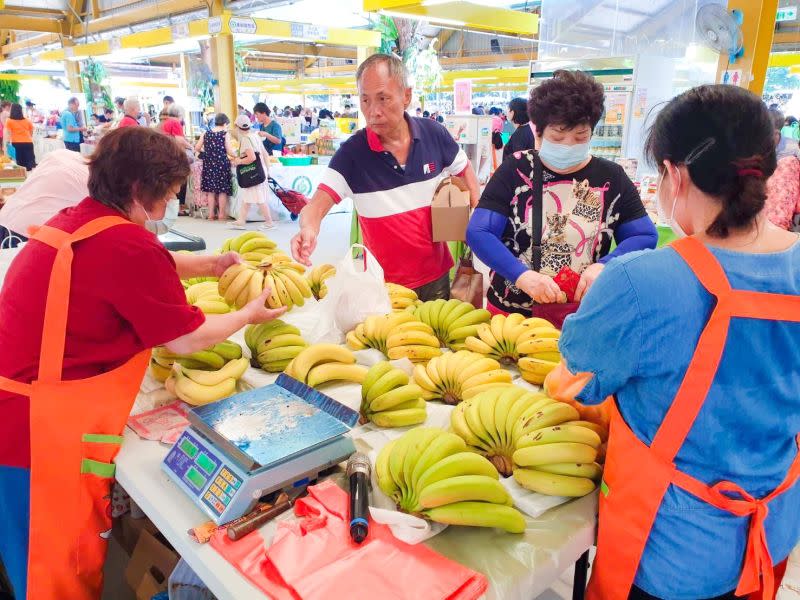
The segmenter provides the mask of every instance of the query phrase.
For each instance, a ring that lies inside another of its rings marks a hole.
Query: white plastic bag
[[[310,337],[312,343],[326,342],[331,343],[343,343],[346,334],[372,314],[386,314],[392,311],[391,302],[384,284],[384,275],[382,267],[366,247],[360,244],[354,244],[339,263],[335,275],[325,281],[329,292],[319,304],[319,321]],[[359,248],[364,252],[365,271],[357,270],[352,255],[353,248]]]

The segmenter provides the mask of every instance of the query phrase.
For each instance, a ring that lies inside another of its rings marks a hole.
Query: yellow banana
[[[479,339],[481,340],[494,351],[501,352],[502,350],[499,340],[495,337],[489,324],[481,324],[477,330]]]
[[[597,450],[585,444],[570,442],[558,442],[536,446],[529,446],[516,450],[513,455],[513,460],[516,465],[523,467],[533,467],[555,463],[593,463],[597,456]]]
[[[434,335],[432,328],[427,324],[417,320],[413,320],[407,322],[401,323],[395,326],[393,330],[393,334],[397,334],[409,332],[422,332],[430,335]]]
[[[388,361],[380,361],[369,368],[367,375],[362,385],[362,400],[366,402],[366,399],[368,395],[368,391],[376,384],[379,379],[394,369]]]
[[[437,392],[437,385],[432,381],[428,374],[424,365],[419,363],[414,366],[413,376],[416,383],[424,390],[432,392]]]
[[[568,425],[565,424],[529,431],[523,435],[516,441],[516,449],[527,447],[559,442],[572,442],[585,444],[597,449],[602,443],[599,435],[591,429],[575,425]]]
[[[275,284],[274,276],[270,273],[266,273],[264,276],[264,287],[271,289],[270,294],[267,300],[267,306],[271,308],[279,308],[283,305]]]
[[[421,398],[422,393],[422,389],[418,386],[414,384],[408,384],[396,388],[377,396],[369,405],[369,409],[374,412],[379,412],[396,409],[398,405]]]
[[[402,464],[401,485],[403,492],[400,507],[404,510],[409,510],[413,501],[415,495],[415,491],[412,487],[412,478],[414,469],[419,459],[424,451],[436,438],[445,433],[442,429],[430,427],[419,427],[404,434],[408,439],[405,457]],[[395,413],[396,417],[398,411],[386,411],[389,413]],[[375,413],[378,415],[387,413]]]
[[[580,415],[576,409],[570,405],[560,402],[553,402],[544,405],[532,414],[528,415],[523,414],[517,421],[514,426],[513,434],[515,443],[523,435],[529,431],[561,424],[569,421],[578,420]],[[563,461],[553,461],[556,462],[565,462]]]
[[[160,364],[154,360],[151,360],[150,365],[150,372],[153,377],[158,381],[163,383],[169,378],[172,371],[171,367],[164,366]]]
[[[202,299],[192,303],[199,308],[204,314],[226,314],[231,311],[231,307],[221,298],[218,300],[210,300]]]
[[[304,345],[297,345],[295,346],[284,346],[267,350],[258,354],[256,358],[257,358],[258,363],[262,365],[271,362],[275,362],[294,359],[307,347]]]
[[[236,379],[232,378],[226,379],[215,385],[208,386],[199,384],[183,374],[183,372],[179,367],[174,373],[175,382],[174,383],[175,394],[182,400],[192,405],[197,406],[208,404],[230,396],[236,392]]]
[[[484,446],[484,442],[474,433],[466,419],[465,412],[468,406],[468,402],[460,402],[452,411],[450,417],[450,422],[452,430],[470,446],[476,448],[489,449]]]
[[[402,409],[371,414],[370,420],[377,426],[387,428],[402,427],[424,423],[427,418],[427,413],[426,408],[413,408],[409,409]]]
[[[454,320],[451,324],[451,329],[455,330],[459,328],[471,325],[475,325],[489,322],[492,316],[486,309],[475,309],[467,312],[462,316]]]
[[[233,282],[239,275],[242,272],[249,270],[247,266],[239,263],[237,263],[227,268],[218,281],[218,291],[219,295],[225,297],[228,289]]]
[[[263,233],[259,232],[245,232],[232,240],[230,244],[230,249],[235,252],[240,252],[242,245],[249,240],[256,238],[266,239],[266,237]]]
[[[308,298],[312,296],[312,292],[306,279],[296,271],[291,269],[282,269],[282,272],[286,278],[290,279],[297,289],[303,298]]]
[[[242,290],[246,289],[248,283],[255,269],[247,268],[243,268],[238,274],[223,295],[226,302],[231,305],[235,305],[238,298]]]
[[[422,345],[408,345],[406,346],[399,346],[388,350],[387,356],[393,360],[401,358],[407,358],[413,362],[420,362],[429,360],[442,354],[440,348]]]
[[[298,380],[305,382],[309,371],[313,367],[319,364],[333,362],[347,364],[355,364],[355,358],[350,350],[344,347],[333,344],[314,344],[304,349],[296,358],[292,366],[292,370]]]
[[[291,309],[293,305],[291,297],[289,293],[284,284],[283,280],[277,272],[273,274],[273,282],[279,298],[281,306],[285,306]]]
[[[348,381],[360,384],[362,383],[367,373],[367,368],[360,365],[352,364],[330,363],[325,363],[312,367],[308,372],[306,382],[310,387],[316,387],[325,383],[336,381]]]
[[[433,335],[420,331],[409,331],[389,335],[386,344],[388,349],[399,346],[408,345],[424,345],[439,348],[439,340]]]
[[[356,335],[355,331],[351,331],[346,334],[346,344],[348,348],[354,351],[367,349],[369,347],[361,341]]]
[[[280,278],[294,306],[303,306],[305,302],[305,298],[289,274],[294,272],[291,271],[280,271],[275,273],[275,277]]]
[[[522,486],[529,490],[548,495],[556,496],[575,497],[585,496],[595,489],[595,482],[590,479],[549,473],[532,469],[520,468],[513,471],[514,479]]]
[[[497,314],[492,317],[490,324],[490,330],[494,339],[499,343],[497,344],[502,344],[503,337],[503,333],[504,325],[506,320],[506,316],[501,314]]]
[[[595,481],[599,481],[602,475],[602,467],[596,463],[553,463],[545,465],[539,465],[536,470],[554,474],[576,477],[584,477]]]
[[[488,384],[478,385],[474,387],[469,388],[462,391],[461,396],[463,400],[468,400],[487,390],[499,387],[505,388],[514,385],[511,383],[490,383]]]
[[[302,337],[294,334],[280,334],[273,337],[267,337],[259,343],[256,349],[256,353],[259,354],[274,349],[287,346],[306,346],[307,344]]]
[[[421,476],[433,466],[442,460],[451,455],[466,451],[466,444],[462,438],[454,433],[445,432],[435,438],[422,453],[417,461],[411,476],[411,487],[417,496],[419,490],[422,489],[418,484]]]
[[[553,338],[546,338],[536,337],[519,344],[518,351],[522,354],[535,354],[549,352],[558,352],[559,343],[559,339]]]
[[[475,475],[486,476],[498,480],[499,474],[493,465],[484,457],[473,452],[461,451],[447,456],[426,468],[415,480],[415,487],[420,490],[441,481],[460,476],[469,475]]]
[[[462,382],[462,387],[465,389],[483,385],[499,383],[511,383],[512,379],[512,376],[510,372],[504,369],[495,369],[495,370],[479,373]]]
[[[228,378],[239,379],[244,375],[249,365],[249,361],[245,358],[238,358],[230,361],[218,371],[208,371],[182,368],[184,375],[196,383],[207,386],[213,386],[221,383]]]
[[[263,250],[265,254],[271,254],[277,246],[275,242],[265,237],[254,237],[242,243],[239,249],[239,253],[243,255],[247,253]]]

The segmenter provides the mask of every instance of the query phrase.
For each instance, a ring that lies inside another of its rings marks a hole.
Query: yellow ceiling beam
[[[539,18],[537,14],[495,7],[484,6],[478,3],[459,0],[439,3],[428,3],[424,0],[364,0],[364,10],[370,12],[381,12],[388,15],[395,15],[407,18],[417,19],[474,30],[500,32],[529,36],[537,35]]]
[[[61,22],[56,19],[20,16],[16,15],[2,15],[2,23],[4,28],[20,31],[51,33],[57,34],[62,32]]]
[[[800,53],[780,53],[776,54],[770,54],[768,66],[771,67],[791,67],[796,65],[800,65]]]
[[[112,15],[102,16],[98,19],[87,20],[84,25],[76,24],[72,31],[73,37],[79,37],[88,33],[98,33],[152,20],[157,17],[167,15],[173,16],[196,10],[207,10],[208,6],[204,0],[159,0],[159,3],[149,4],[141,8],[130,10],[122,10]]]
[[[446,71],[443,74],[443,82],[450,83],[456,79],[491,80],[502,79],[516,81],[523,81],[527,82],[530,74],[528,68],[524,67],[518,67],[514,68],[507,68],[468,70]]]
[[[0,81],[9,80],[15,80],[19,81],[28,80],[50,80],[51,77],[47,75],[23,74],[18,74],[0,73]]]
[[[58,42],[61,37],[57,34],[43,34],[19,41],[12,42],[3,46],[0,49],[3,55],[8,55],[14,52]]]
[[[783,31],[775,32],[773,38],[773,44],[792,43],[800,43],[800,30],[796,30],[792,31]]]
[[[321,58],[329,58],[356,59],[356,53],[354,49],[346,47],[339,47],[327,45],[316,45],[308,43],[296,42],[277,42],[275,43],[263,43],[247,45],[247,49],[270,54],[281,54],[300,57],[313,56]]]

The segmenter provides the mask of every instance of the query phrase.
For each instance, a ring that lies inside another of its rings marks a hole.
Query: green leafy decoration
[[[371,28],[376,31],[380,32],[381,36],[381,44],[378,51],[385,54],[393,53],[398,45],[399,34],[393,18],[385,15],[378,15],[377,19],[371,22]]]
[[[82,62],[80,75],[87,104],[90,107],[96,104],[101,104],[106,108],[114,108],[113,102],[110,89],[105,83],[107,79],[107,74],[102,64],[91,59]]]
[[[202,107],[207,108],[214,106],[214,95],[213,82],[204,78],[198,77],[190,81],[190,85],[191,95],[198,97],[199,100]]]
[[[19,96],[20,82],[17,80],[0,80],[0,100],[7,101],[14,103],[18,103],[20,99]],[[8,71],[7,74],[16,74],[18,71]]]
[[[413,46],[407,49],[403,55],[403,60],[411,76],[416,96],[423,96],[431,93],[441,84],[442,78],[442,68],[435,47],[437,40],[433,39],[427,48],[420,49],[419,47]]]

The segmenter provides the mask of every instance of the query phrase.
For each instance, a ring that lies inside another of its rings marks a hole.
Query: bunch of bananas
[[[517,363],[520,357],[530,351],[533,340],[554,338],[557,342],[561,332],[549,322],[540,318],[525,318],[522,314],[512,313],[507,316],[502,314],[494,315],[489,323],[479,325],[475,334],[465,339],[466,347],[474,352],[482,353],[505,364]]]
[[[465,341],[468,336],[475,335],[479,324],[488,322],[492,316],[486,309],[477,309],[469,303],[456,299],[445,300],[439,299],[422,303],[413,312],[417,319],[429,325],[442,344],[454,351],[466,349]]]
[[[409,376],[401,370],[393,367],[389,362],[383,361],[372,366],[367,373],[362,385],[361,415],[381,427],[401,427],[423,423],[427,419],[426,403],[422,396],[422,389],[417,385],[409,382]]]
[[[574,421],[556,425],[542,425],[547,420],[541,419],[537,422],[530,420],[516,443],[517,448],[513,455],[514,468],[513,477],[522,486],[533,491],[548,495],[571,497],[583,496],[594,490],[602,472],[601,466],[596,462],[602,441],[600,435],[584,422]]]
[[[256,267],[245,263],[235,264],[226,269],[218,283],[219,293],[227,303],[240,308],[259,296],[265,287],[272,290],[266,304],[271,308],[301,306],[312,294],[308,282],[302,275],[305,269],[301,264],[293,262],[272,262],[265,260]]]
[[[277,244],[262,233],[257,231],[249,231],[241,234],[237,237],[226,239],[220,249],[220,253],[231,251],[241,254],[262,249],[273,251],[277,248]]]
[[[502,367],[496,360],[465,350],[444,354],[431,360],[425,365],[415,365],[414,380],[423,390],[423,397],[427,400],[441,400],[448,404],[457,404],[463,400],[468,399],[488,389],[498,386],[510,386],[512,379],[511,373]]]
[[[385,285],[392,305],[392,309],[396,311],[407,310],[413,310],[420,302],[417,295],[413,290],[397,284],[386,282]]]
[[[179,355],[172,353],[163,346],[153,348],[150,364],[150,370],[153,377],[159,381],[164,382],[170,377],[173,365],[177,363],[185,368],[211,371],[220,369],[228,362],[242,357],[242,348],[235,342],[227,340],[204,350],[187,355]]]
[[[183,288],[187,289],[192,286],[199,283],[210,282],[218,282],[218,277],[195,277],[184,280],[182,280]]]
[[[189,286],[185,291],[188,303],[198,307],[205,314],[224,314],[230,312],[231,308],[219,294],[218,289],[218,285],[216,281],[199,282]]]
[[[328,264],[324,264],[313,268],[306,276],[313,295],[317,300],[320,300],[326,296],[328,291],[327,285],[323,282],[328,278],[334,276],[336,273],[336,268],[332,265]]]
[[[491,388],[457,405],[451,413],[451,429],[464,440],[470,449],[487,457],[503,476],[511,475],[513,466],[512,457],[517,444],[514,435],[514,427],[520,417],[532,414],[540,407],[554,402],[541,393],[533,393],[517,386],[504,386]]]
[[[362,384],[367,374],[367,368],[356,364],[352,352],[345,347],[333,344],[320,343],[307,346],[289,363],[285,370],[286,374],[311,387],[317,387],[328,382],[339,381],[347,381]]]
[[[417,427],[385,445],[378,454],[375,466],[378,485],[385,494],[394,500],[400,509],[442,523],[470,526],[497,527],[513,533],[522,533],[525,529],[524,517],[512,506],[511,497],[499,481],[497,470],[486,458],[467,450],[464,441],[456,435],[437,428]]]
[[[173,366],[171,375],[165,382],[165,387],[183,401],[195,406],[199,406],[211,403],[233,395],[236,391],[237,382],[245,373],[248,367],[248,360],[244,357],[232,360],[216,371],[211,371],[187,368],[176,362]]]
[[[534,336],[519,345],[520,357],[518,364],[521,376],[524,380],[537,385],[542,385],[548,374],[556,368],[562,359],[558,348],[560,335],[557,329],[549,331],[543,331],[541,335]]]
[[[251,353],[251,365],[269,372],[282,372],[289,364],[308,344],[301,336],[298,328],[279,319],[275,320],[255,325],[249,325],[245,330],[245,342]]]
[[[346,335],[346,342],[348,347],[353,350],[360,350],[368,348],[378,349],[392,360],[407,358],[413,362],[425,362],[442,354],[439,346],[439,340],[433,333],[431,327],[417,320],[410,312],[400,311],[382,315],[372,315]]]

